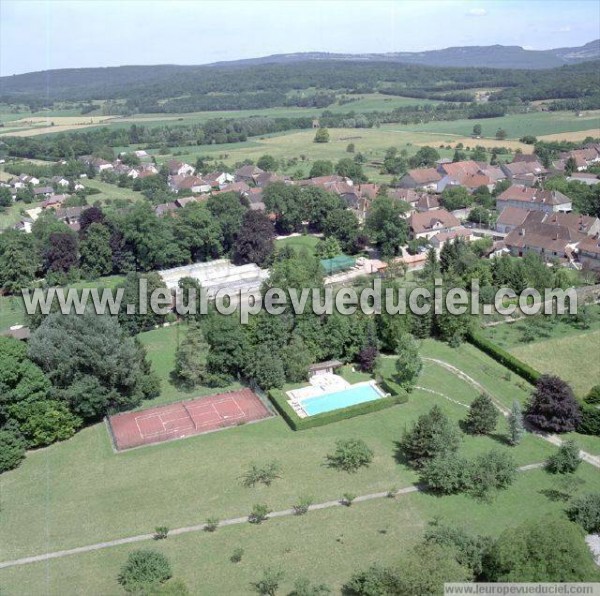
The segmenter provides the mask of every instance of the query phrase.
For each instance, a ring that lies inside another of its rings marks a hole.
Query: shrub
[[[600,407],[593,405],[584,404],[582,406],[582,418],[577,428],[577,431],[582,434],[597,436],[600,436]]]
[[[241,561],[244,554],[244,549],[240,547],[236,547],[233,552],[230,558],[230,561],[234,563],[238,563]]]
[[[554,432],[570,432],[575,430],[581,421],[581,411],[578,403],[575,398],[572,390],[568,384],[558,377],[549,375],[542,375],[537,382],[535,390],[527,407],[526,418],[530,423],[544,430]]]
[[[295,581],[293,591],[289,593],[289,596],[323,596],[331,593],[330,588],[324,584],[311,584],[309,579],[305,578],[300,578]]]
[[[591,493],[580,497],[573,501],[567,512],[569,519],[579,525],[588,533],[600,533],[600,493]]]
[[[498,417],[498,411],[491,399],[488,395],[482,393],[471,403],[468,415],[464,422],[465,426],[470,434],[487,434],[493,431],[497,425]]]
[[[327,461],[331,467],[351,473],[355,472],[362,467],[366,467],[373,461],[373,451],[360,439],[349,439],[347,440],[338,440],[336,443],[336,449],[334,453],[326,456]]]
[[[516,475],[516,464],[511,454],[495,450],[480,455],[471,462],[467,474],[467,490],[474,496],[483,500],[491,500],[495,492],[498,490],[504,489],[511,485]]]
[[[134,592],[139,591],[144,588],[164,582],[172,576],[171,568],[168,560],[163,554],[150,550],[137,550],[130,553],[127,560],[118,577],[118,581],[127,592]]]
[[[590,404],[600,404],[600,385],[594,385],[591,389],[585,399],[585,403]]]
[[[215,532],[219,525],[220,521],[218,518],[210,517],[212,518],[208,518],[205,524],[205,531],[210,532]]]
[[[312,497],[301,497],[297,503],[293,507],[295,515],[302,515],[306,514],[309,510],[310,506],[312,505],[313,501]]]
[[[546,470],[554,474],[565,474],[575,472],[582,461],[579,455],[580,450],[577,444],[572,440],[568,440],[561,445],[554,454],[551,455],[546,462]]]
[[[421,479],[431,490],[445,494],[451,494],[460,492],[465,489],[466,483],[466,476],[468,462],[454,453],[449,453],[436,457],[426,462],[422,470]]]
[[[168,537],[169,529],[168,527],[164,526],[159,526],[155,528],[154,539],[157,540],[165,539]]]
[[[342,495],[341,504],[345,506],[350,507],[356,498],[356,495],[352,493],[348,492],[347,492]]]
[[[263,504],[255,504],[248,518],[248,522],[255,524],[259,524],[266,520],[271,512],[267,505]]]
[[[273,596],[275,595],[284,576],[283,572],[278,570],[277,571],[269,568],[263,571],[263,575],[261,579],[255,582],[252,582],[251,585],[258,594],[268,596]]]
[[[518,445],[525,433],[525,430],[523,422],[523,417],[520,403],[514,399],[508,418],[509,438],[511,445]]]
[[[400,447],[405,456],[415,467],[419,468],[432,458],[457,451],[460,443],[459,431],[436,404],[427,414],[422,414],[411,429],[405,432],[400,442]]]
[[[0,473],[13,469],[19,466],[22,461],[25,457],[26,451],[25,440],[17,433],[7,429],[4,429],[0,431]]]
[[[257,484],[263,484],[266,486],[270,486],[275,479],[282,478],[279,474],[280,466],[278,463],[273,461],[261,466],[253,464],[247,472],[243,476],[243,480],[242,482],[245,487],[253,487]]]

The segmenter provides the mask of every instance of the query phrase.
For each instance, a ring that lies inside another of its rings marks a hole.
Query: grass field
[[[94,178],[86,180],[83,183],[86,188],[94,188],[100,190],[102,194],[96,194],[88,196],[88,202],[90,205],[98,201],[105,204],[107,200],[113,201],[117,200],[132,201],[136,201],[145,197],[142,194],[129,188],[120,187],[115,184],[110,184]]]
[[[41,206],[41,202],[24,203],[19,201],[6,208],[0,212],[0,231],[13,226],[21,220],[25,215],[21,212]]]
[[[246,514],[256,502],[266,502],[274,511],[288,507],[303,495],[311,495],[316,502],[340,498],[344,492],[363,494],[408,486],[416,480],[415,473],[394,459],[395,444],[405,427],[437,403],[455,422],[465,416],[466,408],[424,391],[415,390],[407,404],[315,429],[293,433],[280,417],[253,424],[115,455],[103,423],[84,429],[69,441],[30,453],[20,468],[2,476],[3,515],[0,519],[0,561],[152,531],[155,526],[164,524],[171,528],[200,523],[212,515],[222,519]],[[551,480],[545,472],[528,472],[490,507],[462,497],[442,498],[419,495],[325,511],[302,518],[269,521],[261,528],[245,526],[220,530],[214,535],[194,534],[150,545],[164,550],[172,558],[176,576],[185,579],[194,594],[247,593],[245,587],[269,562],[283,567],[290,583],[307,568],[311,578],[339,586],[359,564],[372,560],[392,561],[401,548],[417,538],[424,521],[438,515],[492,534],[529,516],[561,508],[538,492],[550,486]],[[87,593],[118,594],[113,578],[131,546],[0,572],[4,594],[79,594],[85,581]],[[526,399],[529,390],[497,363],[468,344],[454,349],[429,339],[422,344],[423,356],[446,360],[470,374],[503,403]],[[154,367],[163,380],[163,391],[154,404],[190,397],[167,384],[179,332],[178,325],[141,334]],[[493,448],[510,450],[519,465],[543,461],[554,448],[530,435],[516,448],[508,447],[503,438],[505,423],[503,419],[492,437],[465,437],[460,450],[466,457]],[[376,454],[372,466],[352,476],[324,467],[323,463],[337,438],[362,437]],[[434,389],[462,403],[470,403],[478,391],[433,362],[426,363],[418,385]],[[239,477],[252,462],[264,462],[275,459],[281,463],[283,477],[268,488],[242,488]],[[586,479],[585,489],[600,485],[600,475],[585,464],[579,473]],[[232,551],[242,545],[248,556],[237,566],[228,561]],[[385,365],[393,368],[393,358]]]
[[[292,247],[294,250],[299,251],[306,249],[309,253],[314,254],[315,247],[319,241],[319,238],[309,235],[303,235],[301,236],[294,236],[287,238],[275,240],[275,245],[277,249],[284,247]]]
[[[592,331],[586,331],[578,334],[556,338],[512,348],[510,352],[543,373],[555,374],[571,384],[575,392],[579,397],[583,397],[593,385],[600,383],[600,364],[598,360],[598,354],[600,354],[600,328]]]
[[[492,139],[498,145],[505,145],[506,142],[495,140],[494,135],[499,128],[505,129],[509,139],[518,139],[525,135],[539,136],[582,131],[589,131],[590,136],[600,136],[600,111],[586,111],[583,116],[579,117],[572,112],[537,112],[526,114],[514,114],[499,118],[494,118],[475,120],[463,120],[430,122],[418,125],[410,125],[402,128],[416,132],[441,133],[468,136],[472,133],[473,125],[479,123],[482,127],[482,136]]]

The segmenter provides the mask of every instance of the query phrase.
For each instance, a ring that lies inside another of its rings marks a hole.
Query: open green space
[[[467,136],[471,134],[475,123],[479,123],[482,127],[482,137],[493,139],[497,130],[501,128],[505,130],[509,139],[517,139],[527,135],[539,136],[552,134],[563,133],[593,129],[597,129],[596,134],[600,134],[600,111],[586,111],[581,117],[572,112],[562,111],[564,112],[537,112],[522,114],[510,114],[504,117],[475,120],[436,121],[404,127],[399,125],[388,125],[400,129],[418,132],[439,133]],[[498,145],[503,145],[502,141],[498,141]]]
[[[121,200],[124,201],[136,201],[144,198],[142,194],[129,188],[121,187],[115,184],[110,184],[95,178],[93,179],[83,180],[83,185],[88,188],[94,188],[100,191],[100,194],[89,195],[88,202],[90,205],[98,201],[102,203],[109,201]]]
[[[14,325],[24,324],[26,319],[26,315],[21,297],[19,296],[0,296],[0,333]]]
[[[314,254],[314,250],[320,238],[310,235],[301,235],[299,236],[293,236],[276,240],[275,245],[277,249],[284,247],[290,247],[297,251],[305,249],[311,254]]]

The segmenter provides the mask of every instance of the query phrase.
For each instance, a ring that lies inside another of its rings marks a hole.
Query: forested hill
[[[56,70],[0,78],[0,103],[28,103],[32,108],[50,105],[55,101],[88,102],[101,99],[125,100],[109,105],[110,113],[164,112],[177,113],[206,110],[253,109],[281,106],[295,106],[325,108],[336,101],[336,95],[378,92],[387,94],[454,102],[469,102],[475,99],[474,88],[493,88],[497,90],[489,100],[528,101],[546,99],[587,98],[600,96],[599,62],[589,61],[557,68],[532,70],[426,66],[385,61],[355,60],[351,61],[309,59],[304,61],[265,64],[225,63],[221,65],[187,66],[168,65],[154,66],[131,66]],[[585,108],[596,107],[586,100]],[[95,107],[90,105],[81,109],[91,111]]]
[[[554,49],[538,51],[525,49],[519,46],[504,46],[500,45],[482,46],[451,47],[447,49],[418,52],[400,52],[380,54],[341,54],[317,52],[282,54],[250,59],[217,63],[211,66],[231,65],[286,64],[299,62],[328,60],[346,61],[390,62],[430,66],[453,67],[485,67],[507,69],[546,69],[593,60],[600,59],[600,40],[596,40],[579,47]]]

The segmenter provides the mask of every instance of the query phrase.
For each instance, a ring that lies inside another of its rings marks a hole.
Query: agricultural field
[[[525,114],[514,114],[499,118],[492,118],[476,120],[465,120],[430,122],[417,125],[409,125],[406,129],[414,132],[441,133],[456,135],[468,136],[472,133],[473,125],[479,123],[482,127],[482,139],[477,139],[477,143],[486,138],[491,139],[498,145],[505,145],[506,141],[497,141],[494,135],[499,128],[505,129],[508,139],[517,139],[527,135],[542,137],[546,135],[552,135],[556,136],[560,133],[567,133],[584,131],[586,136],[600,137],[600,111],[585,111],[582,116],[578,116],[572,112],[537,112]]]
[[[45,116],[32,116],[4,122],[4,126],[0,130],[0,135],[24,137],[34,136],[43,134],[73,131],[97,126],[107,122],[115,118],[114,116],[92,116],[88,115],[62,116],[45,115]]]

